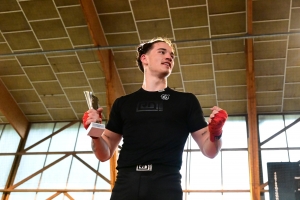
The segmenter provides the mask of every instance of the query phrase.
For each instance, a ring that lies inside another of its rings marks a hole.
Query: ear
[[[148,60],[146,54],[142,54],[144,55],[141,55],[140,59],[143,65],[148,64]]]

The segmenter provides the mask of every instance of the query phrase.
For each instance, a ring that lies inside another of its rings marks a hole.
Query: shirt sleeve
[[[117,98],[113,104],[111,111],[109,115],[109,119],[106,125],[106,129],[107,129],[116,133],[121,134],[122,134],[122,127],[123,129],[121,113],[120,98]]]

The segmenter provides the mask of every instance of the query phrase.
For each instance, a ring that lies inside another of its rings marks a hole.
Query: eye
[[[160,51],[158,52],[164,55],[165,53],[165,51]]]

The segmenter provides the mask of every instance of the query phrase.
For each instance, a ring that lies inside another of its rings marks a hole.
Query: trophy
[[[101,137],[101,136],[105,129],[105,125],[103,124],[98,123],[94,122],[91,122],[91,123],[86,131],[87,131],[87,135],[94,137]],[[97,110],[99,107],[99,101],[98,99],[92,92],[88,91],[84,91],[84,94],[86,98],[87,104],[89,109],[93,109]]]

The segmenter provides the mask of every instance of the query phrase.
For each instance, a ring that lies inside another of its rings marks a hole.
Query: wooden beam
[[[28,129],[29,125],[29,123],[27,119],[12,97],[10,93],[7,90],[1,80],[0,82],[0,110],[6,118],[8,121],[14,128],[20,136],[23,140],[24,139]]]
[[[123,88],[119,77],[117,71],[116,67],[113,61],[113,55],[111,50],[98,50],[97,53],[105,76],[106,82],[107,111],[108,115],[109,115],[112,105],[115,99],[121,96],[126,94]],[[93,0],[80,0],[80,3],[88,25],[89,30],[95,46],[108,46],[105,37],[95,6]],[[116,180],[116,172],[117,150],[113,156],[110,160],[111,182],[112,189]]]
[[[250,38],[245,41],[246,45],[246,49],[247,77],[247,101],[248,125],[249,129],[248,146],[249,172],[251,200],[260,200],[260,186],[259,171],[260,173],[259,164],[259,147],[258,132],[256,103],[256,99],[255,76],[254,62],[253,45],[253,40],[254,39]],[[253,13],[252,0],[247,0],[247,32],[250,36],[253,32],[252,21]]]

